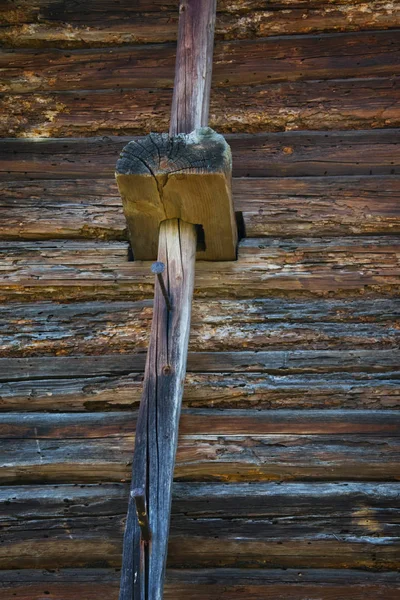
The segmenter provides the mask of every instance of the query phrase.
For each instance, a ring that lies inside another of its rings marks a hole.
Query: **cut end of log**
[[[157,256],[159,226],[162,221],[176,218],[203,228],[205,248],[197,251],[197,259],[219,261],[236,259],[237,230],[231,192],[231,178],[232,164],[230,147],[222,136],[206,126],[187,134],[181,134],[171,137],[167,134],[152,134],[129,143],[123,150],[116,166],[116,177],[123,204],[135,260],[155,260]]]

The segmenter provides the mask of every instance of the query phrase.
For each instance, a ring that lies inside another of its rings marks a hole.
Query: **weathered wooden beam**
[[[228,145],[222,136],[201,125],[207,115],[203,115],[204,105],[208,104],[207,89],[196,90],[200,95],[198,114],[193,111],[193,118],[185,117],[185,109],[178,105],[173,107],[172,112],[176,119],[171,126],[171,130],[181,126],[181,131],[191,131],[192,124],[203,127],[185,135],[152,134],[137,141],[130,142],[123,150],[116,168],[116,179],[122,199],[131,243],[135,260],[155,260],[157,255],[158,233],[161,222],[168,219],[180,219],[195,226],[202,226],[203,244],[198,250],[197,257],[204,260],[232,260],[236,259],[237,232],[231,193],[231,153]],[[188,93],[186,97],[188,104],[187,109],[197,106],[193,97]],[[184,95],[184,91],[180,90],[179,94]],[[177,70],[182,70],[178,63]]]
[[[179,567],[179,544],[192,545],[190,560],[184,562],[192,567],[205,560],[203,555],[209,545],[209,565],[217,556],[220,564],[247,561],[261,567],[265,562],[278,564],[287,550],[287,556],[283,558],[287,566],[300,566],[302,560],[294,551],[302,545],[301,531],[306,529],[309,562],[316,566],[326,560],[325,567],[340,566],[352,567],[362,562],[364,568],[388,568],[393,565],[398,547],[397,524],[399,518],[398,487],[395,483],[272,483],[247,484],[195,483],[175,483],[173,489],[170,566]],[[2,511],[0,568],[17,568],[56,569],[89,565],[101,560],[104,566],[119,566],[121,558],[122,526],[129,491],[127,485],[106,483],[101,485],[49,485],[0,487]],[[214,537],[213,522],[219,537]],[[318,557],[315,546],[322,552]],[[42,533],[46,526],[46,538]]]
[[[262,134],[238,134],[225,136],[233,152],[233,177],[297,177],[395,175],[400,173],[399,129],[374,129],[362,131],[335,131],[331,132],[311,131],[286,132]],[[115,158],[132,138],[115,137],[55,139],[3,139],[0,148],[0,180],[7,181],[39,179],[43,180],[81,178],[91,179],[100,178],[113,179],[115,167]]]
[[[399,53],[400,49],[399,35],[397,30],[371,32],[335,33],[323,35],[281,36],[252,40],[237,40],[216,43],[213,73],[213,87],[230,87],[240,85],[260,85],[288,81],[328,79],[355,77],[377,77],[398,75],[400,71]],[[38,53],[36,49],[4,50],[0,53],[0,66],[2,70],[1,92],[23,93],[32,92],[113,89],[120,87],[122,78],[124,88],[173,88],[176,49],[175,43],[165,45],[121,46],[111,51],[107,48],[98,48],[66,51],[58,48],[48,48]]]
[[[342,351],[341,360],[336,354],[329,365],[323,353],[320,372],[306,373],[309,353],[303,359],[303,370],[299,371],[299,362],[294,369],[282,362],[281,374],[264,372],[260,373],[239,372],[235,373],[198,373],[190,372],[186,375],[183,402],[184,407],[195,407],[273,409],[399,409],[400,403],[399,372],[395,370],[400,362],[385,352],[386,363],[379,351],[369,351],[363,366],[354,361],[355,372],[351,372],[352,351]],[[98,363],[99,357],[79,357],[81,368],[77,368],[78,359],[74,357],[62,359],[43,357],[30,364],[30,359],[22,359],[21,370],[25,367],[28,372],[36,366],[39,371],[29,379],[18,379],[14,359],[0,359],[0,367],[9,373],[2,373],[3,381],[0,385],[0,408],[5,411],[92,411],[126,409],[138,406],[142,389],[142,375],[130,372],[129,360],[134,364],[131,356],[126,357],[125,375],[118,372],[121,361],[118,355],[109,356],[106,365],[102,359],[96,374],[89,374],[94,363]],[[189,354],[189,367],[194,368],[197,356]],[[314,353],[312,367],[316,372],[318,353]],[[64,370],[55,368],[60,359],[64,366]],[[101,375],[101,364],[105,369]],[[349,362],[344,364],[346,357]],[[212,360],[210,356],[209,369]]]
[[[276,296],[293,298],[325,296],[338,297],[358,296],[375,298],[379,295],[389,297],[397,294],[400,288],[400,281],[398,269],[399,238],[395,236],[349,236],[329,238],[274,238],[244,239],[239,244],[237,261],[219,262],[199,261],[195,281],[195,296],[205,298],[247,298]],[[129,262],[127,243],[80,240],[70,241],[16,242],[0,242],[0,255],[4,271],[0,283],[0,302],[47,300],[65,301],[112,300],[138,300],[151,297],[154,289],[154,277],[151,273],[149,263]]]
[[[86,0],[85,11],[76,11],[73,1],[64,1],[61,5],[53,0],[41,0],[33,4],[20,0],[8,0],[3,2],[3,25],[0,31],[0,41],[4,46],[19,47],[45,47],[51,45],[66,48],[110,46],[126,44],[160,43],[177,40],[177,21],[176,2],[157,2],[150,0],[143,2],[124,0],[111,4],[106,0]],[[388,3],[384,0],[370,0],[362,3],[358,0],[336,0],[324,3],[295,1],[288,4],[282,1],[266,3],[244,1],[217,2],[216,38],[224,40],[320,32],[357,31],[400,27],[400,10],[396,3]]]
[[[400,233],[400,178],[395,175],[390,176],[279,178],[234,178],[231,183],[235,211],[241,211],[247,237],[308,235],[314,237],[329,235],[373,235],[393,233]],[[2,239],[29,239],[94,238],[116,240],[127,239],[126,224],[116,183],[111,180],[97,179],[45,180],[38,179],[33,181],[0,181],[0,210],[3,217],[0,222],[0,234]]]
[[[120,599],[161,597],[166,559],[172,481],[178,435],[178,426],[186,366],[194,277],[196,234],[194,226],[177,219],[170,219],[162,223],[160,229],[158,260],[166,265],[165,280],[172,308],[169,312],[160,286],[156,286],[151,336],[147,357],[143,392],[137,424],[135,451],[133,463],[131,492],[124,541],[124,555],[121,582]]]
[[[400,86],[397,80],[389,76],[369,79],[340,79],[313,81],[312,85],[307,81],[287,82],[255,86],[243,86],[227,88],[213,88],[211,95],[209,124],[220,133],[260,133],[290,130],[346,130],[395,127],[400,127],[400,117],[397,107],[400,100]],[[135,135],[146,135],[149,131],[162,132],[168,130],[170,107],[172,91],[168,89],[150,89],[75,91],[15,94],[5,94],[0,99],[0,135],[5,137],[50,136],[55,137],[128,134]]]
[[[235,299],[227,300],[197,299],[193,301],[189,352],[296,349],[308,349],[311,343],[314,350],[341,349],[345,350],[368,349],[374,343],[374,349],[397,348],[399,341],[398,322],[400,318],[400,300],[395,298],[357,299],[294,300],[270,298],[242,300]],[[151,300],[133,302],[78,302],[66,304],[40,302],[0,305],[0,357],[17,357],[84,354],[89,355],[140,353],[146,349],[149,340],[153,304]]]
[[[218,568],[185,570],[185,569],[168,570],[164,596],[166,600],[207,600],[211,597],[217,597],[223,600],[264,600],[267,596],[279,600],[308,600],[313,597],[322,600],[330,600],[351,595],[352,600],[364,600],[368,597],[378,600],[398,600],[400,589],[400,577],[397,571],[367,573],[366,571],[347,569],[337,570],[328,568],[314,569],[273,569],[266,568],[254,569],[226,569]],[[119,572],[114,569],[97,568],[67,569],[47,571],[36,569],[0,571],[0,584],[4,600],[15,600],[16,594],[19,600],[42,600],[44,592],[48,592],[53,600],[117,600],[118,592]]]

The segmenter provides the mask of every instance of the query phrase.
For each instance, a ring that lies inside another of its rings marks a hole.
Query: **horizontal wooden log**
[[[235,210],[242,212],[246,237],[305,235],[383,234],[400,232],[400,181],[397,175],[387,176],[284,178],[233,178],[233,194]],[[2,216],[0,223],[0,235],[2,239],[20,239],[95,238],[120,240],[126,238],[126,224],[122,211],[122,204],[115,182],[110,180],[40,180],[0,182],[0,208]]]
[[[200,435],[214,436],[221,435],[250,437],[271,434],[319,435],[342,434],[360,434],[400,436],[400,413],[396,411],[318,410],[311,411],[303,410],[269,410],[265,411],[243,410],[183,409],[179,429],[180,435],[184,437]],[[137,417],[137,412],[118,411],[118,412],[44,414],[40,413],[0,413],[0,439],[33,439],[37,440],[60,439],[88,439],[109,438],[134,435]]]
[[[349,594],[355,600],[364,600],[369,597],[379,600],[397,600],[400,587],[398,572],[379,572],[369,573],[365,571],[324,569],[315,570],[267,569],[220,569],[168,570],[164,594],[165,600],[206,600],[217,594],[221,600],[240,600],[244,599],[263,600],[270,595],[277,600],[309,600],[314,597],[320,600],[331,600]],[[34,570],[22,570],[0,571],[0,583],[4,600],[41,600],[46,592],[55,600],[117,600],[120,574],[114,569],[66,569],[54,571]]]
[[[257,374],[246,373],[230,374],[189,373],[186,377],[183,406],[198,407],[276,409],[289,408],[300,409],[327,408],[362,409],[400,408],[399,372],[390,371],[392,360],[386,356],[387,364],[382,360],[381,351],[369,353],[369,361],[344,364],[343,356],[334,366],[339,356],[333,356],[330,365],[325,354],[321,358],[320,374],[293,374],[290,369],[281,368],[285,374],[278,375],[269,373]],[[37,372],[33,373],[28,369],[33,379],[11,380],[17,375],[13,360],[1,359],[5,370],[9,366],[9,380],[3,372],[4,382],[0,384],[0,409],[11,411],[85,411],[118,409],[138,406],[142,389],[142,377],[138,374],[123,375],[113,374],[86,376],[81,372],[76,373],[76,360],[70,360],[70,368],[67,373],[68,363],[64,363],[66,372],[54,378],[48,361],[44,358],[36,362]],[[344,372],[352,368],[364,368],[366,372],[323,373],[324,370],[342,370],[342,364]],[[311,370],[319,371],[317,358],[312,364]],[[196,357],[188,355],[192,368]],[[308,354],[304,359],[303,369],[307,369]],[[383,372],[368,372],[378,366]],[[87,359],[82,362],[90,370]],[[23,359],[22,370],[27,359]],[[345,356],[349,358],[349,353],[344,351]],[[118,362],[114,354],[113,361]]]
[[[394,568],[396,552],[398,548],[399,492],[397,484],[276,484],[174,484],[169,555],[169,567],[179,566],[180,546],[192,545],[189,556],[184,559],[185,566],[211,565],[216,557],[219,566],[302,566],[306,561],[295,552],[305,545],[309,566],[319,566],[325,560],[325,567]],[[50,568],[90,566],[99,561],[105,566],[120,566],[124,514],[126,510],[127,490],[126,485],[106,484],[101,486],[21,486],[0,488],[0,498],[4,508],[1,526],[3,544],[0,549],[0,564],[2,568]],[[204,557],[207,548],[210,556]]]
[[[304,348],[323,349],[336,348],[346,349],[369,348],[372,343],[375,349],[396,348],[399,343],[398,323],[400,316],[400,303],[397,299],[345,300],[290,301],[272,298],[260,300],[194,300],[189,347],[190,351],[223,351]],[[151,300],[134,302],[103,302],[63,304],[44,303],[0,305],[0,357],[49,355],[131,353],[147,351],[153,309]]]
[[[187,424],[182,423],[179,439],[175,478],[182,481],[213,481],[333,480],[395,480],[399,478],[398,465],[400,439],[397,413],[391,412],[330,411],[304,412],[278,411],[275,415],[268,411],[264,415],[251,411],[196,411],[190,410]],[[133,416],[123,413],[26,415],[16,414],[2,414],[4,425],[2,443],[1,472],[0,479],[1,483],[122,481],[130,478],[130,474],[135,425]]]
[[[369,131],[301,132],[284,132],[252,135],[248,134],[225,135],[232,149],[234,177],[272,177],[389,175],[400,174],[400,148],[398,144],[399,130],[386,129]],[[113,178],[116,159],[124,146],[132,139],[127,136],[117,137],[25,140],[21,139],[3,139],[0,150],[0,179],[8,181],[36,179]]]
[[[345,351],[331,350],[268,351],[264,352],[253,351],[233,352],[210,352],[188,353],[188,372],[201,373],[227,373],[248,372],[280,374],[293,373],[360,372],[366,371],[383,372],[392,370],[398,366],[398,354],[392,350],[362,350]],[[51,379],[60,378],[78,378],[94,376],[116,376],[144,372],[145,356],[141,354],[90,356],[10,358],[0,358],[0,381],[24,381],[41,378]]]
[[[126,44],[176,41],[178,19],[176,3],[168,2],[162,4],[124,1],[116,3],[86,1],[84,11],[77,11],[73,3],[46,0],[33,3],[9,1],[5,3],[2,17],[6,25],[0,33],[0,42],[10,47],[37,47],[49,45],[69,48]],[[318,32],[372,30],[400,27],[400,17],[397,5],[380,0],[371,0],[361,3],[354,0],[345,2],[311,3],[298,2],[287,5],[283,2],[268,2],[267,11],[265,3],[237,2],[219,2],[216,26],[216,39],[235,39]]]
[[[237,298],[276,296],[296,297],[360,295],[364,296],[380,294],[390,296],[398,293],[400,281],[398,267],[399,245],[396,236],[371,237],[266,239],[243,239],[239,246],[237,261],[215,262],[198,261],[196,270],[195,297]],[[147,262],[128,262],[128,248],[126,243],[93,241],[56,241],[34,242],[0,242],[1,271],[0,302],[46,300],[68,301],[145,299],[153,293],[154,277]]]
[[[399,55],[400,47],[398,30],[373,32],[335,33],[318,36],[288,36],[265,38],[261,40],[239,40],[216,43],[214,54],[213,87],[226,87],[240,85],[261,85],[274,82],[357,77],[392,76],[399,73]],[[51,91],[128,88],[172,88],[175,57],[175,43],[162,45],[122,46],[110,50],[100,48],[79,50],[45,49],[39,53],[32,49],[3,50],[0,55],[0,65],[2,72],[1,92],[13,92],[17,93]]]
[[[397,106],[400,100],[400,89],[395,78],[376,78],[370,79],[314,81],[312,85],[307,82],[280,83],[254,87],[213,88],[211,96],[209,125],[221,133],[255,133],[268,131],[358,129],[400,127],[400,118]],[[30,136],[55,137],[106,135],[146,135],[149,131],[164,132],[169,129],[169,117],[172,94],[171,90],[147,89],[122,90],[98,91],[16,94],[4,95],[0,100],[0,113],[2,117],[0,133],[3,137],[12,136],[25,138]]]

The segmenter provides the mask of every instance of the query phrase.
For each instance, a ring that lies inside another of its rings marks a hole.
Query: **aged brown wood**
[[[122,199],[134,260],[156,260],[159,228],[162,222],[168,219],[180,219],[202,229],[202,243],[197,252],[197,259],[215,261],[232,260],[236,259],[237,230],[231,192],[231,151],[223,137],[209,128],[202,126],[207,114],[203,114],[204,106],[208,105],[209,88],[199,87],[193,82],[195,97],[179,88],[177,93],[186,99],[186,109],[178,104],[172,107],[172,114],[170,134],[152,134],[131,142],[123,149],[116,167],[116,179]],[[186,60],[183,55],[181,64],[177,63],[177,73],[183,69]],[[190,83],[193,65],[189,64],[190,70],[186,75]],[[196,57],[196,65],[202,59],[201,55]],[[191,132],[174,135],[174,131]],[[206,55],[213,50],[205,47]],[[203,82],[203,74],[199,72],[199,78]],[[198,26],[204,29],[204,23],[200,22]],[[182,45],[187,47],[188,43],[183,40]],[[208,12],[204,17],[208,23]],[[210,68],[207,61],[204,68]],[[193,110],[197,105],[199,113]],[[192,131],[193,125],[199,128]],[[181,8],[187,8],[184,2]]]
[[[283,178],[234,178],[231,183],[235,210],[242,212],[246,237],[305,235],[310,236],[356,234],[377,234],[400,233],[400,181],[398,175],[386,176]],[[122,210],[122,204],[115,182],[103,179],[55,180],[39,180],[0,182],[0,209],[3,217],[0,223],[0,234],[3,239],[20,239],[94,238],[122,240],[126,238],[126,223]]]
[[[177,481],[217,481],[226,482],[289,481],[293,480],[304,481],[394,481],[398,480],[398,459],[400,447],[399,435],[355,434],[342,433],[320,434],[202,434],[193,435],[180,435],[175,475]],[[0,479],[2,484],[57,483],[77,483],[117,482],[130,479],[134,435],[130,434],[90,438],[6,439],[2,440],[1,472]],[[150,523],[154,541],[155,529],[150,507]]]
[[[392,175],[400,174],[400,162],[399,129],[380,130],[319,132],[284,132],[252,135],[248,134],[225,135],[226,139],[233,151],[233,177],[270,177]],[[102,137],[100,138],[42,139],[36,140],[12,139],[2,140],[0,148],[0,180],[7,181],[38,179],[105,178],[112,179],[114,175],[115,158],[132,138],[126,137]]]
[[[313,81],[312,85],[307,81],[287,82],[256,86],[245,86],[226,88],[214,88],[211,93],[210,114],[210,125],[220,133],[262,133],[267,131],[361,129],[399,127],[400,119],[398,108],[400,89],[396,79],[387,77],[366,79],[340,79]],[[0,134],[6,137],[48,136],[59,137],[130,134],[135,135],[167,131],[168,127],[172,91],[167,89],[112,90],[16,94],[3,95],[0,101],[0,112],[2,119],[0,126]]]
[[[213,298],[247,298],[275,296],[296,298],[303,297],[385,296],[389,297],[398,294],[400,284],[398,268],[399,245],[397,236],[360,236],[356,237],[310,238],[273,238],[245,239],[239,244],[237,261],[215,262],[199,261],[195,281],[195,296]],[[128,262],[128,244],[116,242],[58,240],[37,242],[0,242],[0,251],[3,273],[0,282],[0,302],[46,300],[66,301],[109,300],[128,300],[150,298],[154,288],[154,278],[150,270],[150,263]]]
[[[168,538],[172,480],[177,442],[178,426],[186,365],[191,313],[191,301],[193,292],[196,237],[195,227],[177,219],[163,221],[160,228],[158,260],[166,265],[164,276],[172,307],[169,311],[160,287],[156,285],[151,337],[147,355],[143,394],[138,419],[132,473],[132,485],[124,541],[123,567],[121,577],[120,600],[129,600],[133,598],[160,598],[162,593]]]
[[[369,411],[339,410],[326,411],[322,410],[280,410],[254,411],[250,410],[184,409],[182,413],[180,431],[180,436],[203,435],[231,435],[252,436],[272,434],[318,435],[339,434],[362,434],[395,436],[400,434],[400,413],[396,411],[385,411],[373,410]],[[42,414],[38,413],[0,413],[0,439],[79,439],[110,438],[124,435],[133,436],[135,429],[135,424],[138,418],[137,412],[119,412],[114,412],[87,414],[65,413]]]
[[[400,301],[394,298],[354,300],[320,300],[308,301],[268,298],[243,300],[195,300],[192,309],[192,318],[189,351],[227,351],[281,349],[308,349],[312,343],[314,350],[370,348],[372,342],[375,349],[396,348],[399,342]],[[96,355],[117,353],[122,354],[145,351],[149,340],[152,306],[152,300],[131,302],[103,302],[63,304],[42,302],[0,305],[0,357],[85,354]]]
[[[5,45],[16,47],[43,47],[55,44],[59,47],[71,48],[97,46],[174,41],[177,36],[177,23],[176,2],[131,2],[127,0],[111,4],[104,0],[86,0],[85,11],[77,11],[74,4],[65,1],[59,4],[53,0],[42,0],[33,4],[8,0],[5,4],[2,16],[5,24],[0,31],[0,41]],[[327,3],[292,2],[288,5],[284,2],[252,3],[246,0],[242,2],[217,2],[216,35],[217,39],[235,39],[318,32],[385,29],[400,27],[400,16],[397,4],[379,0],[370,0],[361,3],[356,0],[343,2],[339,0]]]
[[[239,552],[239,560],[250,560],[246,553],[249,549],[253,564],[261,567],[263,560],[257,545],[270,544],[265,556],[270,564],[279,559],[279,555],[287,549],[290,554],[285,563],[294,567],[302,561],[295,556],[296,546],[301,545],[300,532],[308,527],[309,554],[311,563],[319,563],[314,547],[318,545],[328,565],[341,565],[346,559],[350,567],[360,560],[367,566],[373,564],[372,554],[376,550],[375,565],[393,564],[398,542],[398,491],[395,484],[365,483],[307,483],[217,484],[174,484],[172,519],[170,565],[179,566],[175,556],[179,543],[188,544],[192,541],[194,547],[191,553],[190,566],[196,566],[196,560],[204,561],[203,552],[210,541],[210,557],[219,555],[219,561],[233,562],[236,558],[229,553]],[[82,566],[102,559],[104,564],[119,566],[118,548],[121,544],[122,524],[128,492],[127,484],[104,484],[100,485],[18,486],[0,488],[0,497],[4,506],[2,524],[2,544],[0,548],[0,563],[3,568],[23,567],[52,568],[58,565],[62,554],[66,566]],[[247,548],[240,549],[240,544],[231,542],[235,531],[237,536],[247,535]],[[43,538],[43,526],[48,526],[47,537]],[[213,536],[213,522],[220,537]],[[275,544],[278,535],[284,544]]]
[[[397,29],[374,32],[335,33],[321,36],[280,36],[255,40],[238,40],[216,43],[214,56],[213,87],[227,87],[241,85],[262,85],[275,82],[360,77],[396,76],[400,73],[399,60],[400,43]],[[173,88],[175,53],[175,43],[138,46],[118,46],[111,52],[106,48],[68,50],[48,48],[38,52],[34,49],[3,50],[0,55],[0,65],[2,72],[1,92],[23,93],[52,91],[95,90],[122,88]]]
[[[169,132],[171,137],[182,132],[187,133],[208,125],[208,120],[213,59],[214,35],[216,12],[216,0],[204,0],[200,3],[192,0],[181,0],[179,4],[179,22],[172,104],[170,125]]]
[[[186,377],[183,405],[193,407],[276,409],[290,408],[297,409],[395,409],[400,407],[399,374],[397,370],[400,359],[378,350],[369,352],[362,357],[356,356],[352,365],[353,352],[345,351],[341,361],[336,352],[329,363],[325,354],[313,353],[312,373],[307,372],[309,354],[303,357],[303,365],[300,373],[298,361],[294,369],[281,364],[282,375],[272,367],[279,368],[271,359],[270,365],[274,373],[270,374],[264,362],[264,372],[256,373],[241,372],[233,373],[199,373],[189,372]],[[11,411],[89,411],[126,409],[138,406],[142,388],[142,375],[131,372],[127,360],[126,375],[119,373],[117,355],[108,357],[108,366],[115,362],[115,373],[107,372],[107,365],[104,365],[104,373],[99,369],[97,374],[89,375],[76,368],[78,360],[72,356],[67,362],[63,361],[64,371],[57,376],[45,356],[36,360],[31,369],[36,366],[38,370],[32,379],[18,379],[13,359],[0,359],[0,367],[5,370],[9,367],[9,375],[2,373],[3,381],[0,385],[0,409]],[[89,372],[97,357],[88,360],[84,357],[80,360]],[[189,365],[192,369],[198,355],[189,355]],[[317,370],[318,357],[323,359],[323,365]],[[22,359],[21,370],[26,366],[26,359]],[[52,359],[53,366],[60,359]]]
[[[242,600],[246,599],[263,600],[270,595],[277,600],[307,600],[311,597],[316,597],[321,600],[334,600],[349,593],[354,600],[364,600],[369,597],[379,600],[397,600],[400,587],[398,572],[382,572],[370,573],[359,570],[309,569],[257,569],[221,569],[168,570],[164,597],[168,600],[206,600],[215,595],[224,600]],[[4,595],[3,600],[15,600],[15,595],[20,600],[42,600],[43,590],[48,591],[54,600],[74,600],[78,597],[85,600],[116,600],[118,595],[119,572],[114,569],[95,569],[63,569],[55,571],[31,570],[14,570],[0,572],[0,585]]]

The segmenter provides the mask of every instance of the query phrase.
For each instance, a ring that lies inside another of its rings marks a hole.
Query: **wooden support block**
[[[151,134],[139,140],[130,142],[123,150],[116,168],[116,177],[122,200],[135,260],[155,260],[157,256],[159,226],[162,221],[176,218],[203,228],[205,250],[198,244],[197,259],[220,261],[236,259],[237,231],[231,192],[231,151],[224,138],[206,126],[187,134],[180,134],[170,137],[166,134]]]

